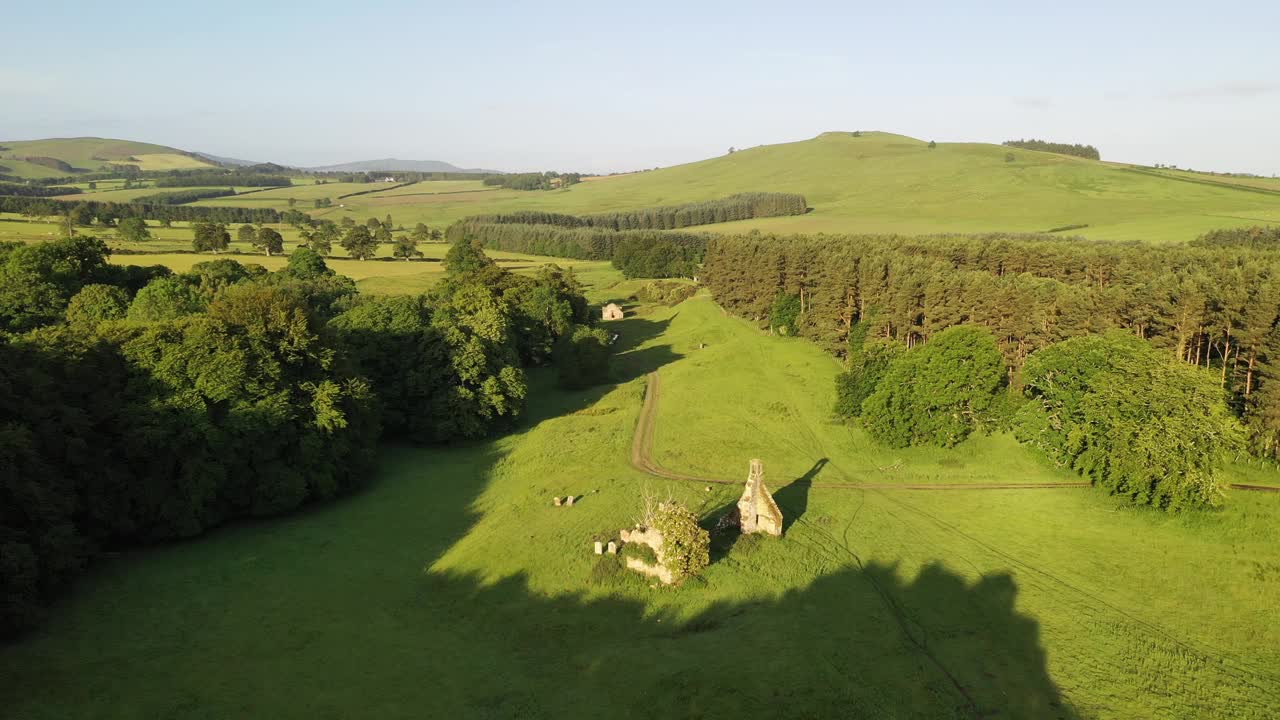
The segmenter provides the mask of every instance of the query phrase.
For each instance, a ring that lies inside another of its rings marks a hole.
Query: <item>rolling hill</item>
[[[212,167],[212,164],[191,153],[163,145],[123,140],[91,137],[57,138],[23,141],[0,141],[0,167],[0,174],[24,178],[62,177],[80,172],[90,172],[105,169],[112,164],[138,165],[141,170],[159,170]]]
[[[931,149],[926,141],[888,133],[868,132],[857,138],[850,133],[830,132],[806,141],[753,148],[716,158],[654,171],[599,179],[572,188],[547,205],[550,210],[600,210],[701,200],[749,190],[804,193],[814,211],[804,216],[766,219],[713,227],[717,231],[748,227],[780,232],[892,232],[915,233],[1007,231],[1044,231],[1078,225],[1070,233],[1109,239],[1185,240],[1216,227],[1280,222],[1280,191],[1225,182],[1193,182],[1176,174],[1162,174],[1127,165],[979,143],[941,143]]]
[[[562,190],[434,193],[429,182],[409,190],[370,193],[343,199],[343,207],[315,213],[330,219],[392,215],[399,222],[445,225],[469,215],[520,210],[539,210],[584,214],[716,199],[738,192],[767,191],[803,193],[813,211],[808,214],[706,226],[700,229],[718,233],[754,229],[769,232],[839,233],[1058,232],[1115,240],[1186,241],[1214,228],[1280,223],[1280,185],[1265,180],[1175,172],[981,143],[940,143],[932,149],[926,141],[882,132],[829,132],[805,141],[757,147],[693,163],[638,173],[594,178]],[[286,196],[255,195],[255,202],[286,208]],[[199,204],[237,204],[234,197]]]

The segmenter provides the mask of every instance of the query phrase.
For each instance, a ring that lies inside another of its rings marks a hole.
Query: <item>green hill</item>
[[[778,232],[891,232],[914,233],[1053,230],[1105,239],[1189,240],[1212,228],[1280,222],[1280,186],[1261,179],[1251,182],[1217,176],[1172,172],[980,143],[940,143],[932,150],[926,141],[880,132],[830,132],[806,141],[758,147],[694,163],[645,172],[591,179],[562,191],[537,192],[499,191],[484,194],[398,197],[376,193],[344,200],[345,208],[330,215],[351,213],[358,217],[391,213],[398,222],[448,223],[468,215],[526,209],[587,213],[712,199],[747,190],[804,193],[813,211],[805,216],[766,219],[706,227],[718,232],[755,228]]]
[[[163,145],[114,139],[85,137],[81,138],[58,138],[24,141],[0,141],[0,165],[7,169],[0,170],[0,174],[28,178],[61,177],[80,172],[101,170],[112,164],[125,164],[136,165],[143,170],[157,170],[208,167],[212,164],[187,152]]]

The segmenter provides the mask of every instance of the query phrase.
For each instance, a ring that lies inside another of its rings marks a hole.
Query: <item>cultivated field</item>
[[[484,186],[479,180],[426,181],[407,185],[386,182],[312,184],[315,178],[298,178],[298,186],[199,201],[196,205],[290,208],[289,201],[314,217],[332,220],[392,216],[397,224],[442,227],[469,215],[522,210],[543,210],[580,214],[702,201],[750,190],[804,193],[813,211],[807,214],[705,226],[711,232],[761,231],[819,233],[1059,232],[1093,238],[1161,242],[1190,240],[1210,229],[1280,222],[1280,180],[1148,168],[978,143],[942,143],[931,149],[925,141],[887,133],[830,132],[805,141],[745,149],[730,155],[658,170],[598,178],[560,190],[526,192]],[[132,151],[133,157],[167,157],[162,146],[117,142],[93,142],[59,141],[62,153],[79,161],[96,153]],[[106,190],[102,185],[92,199],[125,201],[145,192]],[[329,197],[334,207],[316,210],[312,201]],[[53,149],[34,143],[26,152]]]
[[[1178,516],[1130,508],[1088,489],[854,490],[819,486],[842,481],[901,483],[1070,482],[1074,476],[1047,466],[1005,436],[973,438],[956,449],[887,450],[828,418],[836,363],[809,342],[766,335],[701,296],[673,308],[646,308],[609,327],[622,333],[615,385],[576,393],[554,390],[549,375],[535,372],[529,412],[518,431],[489,442],[439,449],[389,448],[369,490],[291,517],[228,527],[200,540],[133,552],[98,564],[43,626],[0,654],[0,702],[17,717],[334,716],[568,717],[581,715],[738,717],[765,709],[788,717],[1268,718],[1280,704],[1280,630],[1272,620],[1280,577],[1280,495],[1232,493],[1224,510]],[[736,499],[739,488],[669,481],[644,475],[628,462],[647,374],[661,377],[653,453],[669,469],[744,478],[748,459],[759,456],[789,524],[785,537],[715,545],[710,569],[678,590],[657,588],[590,552],[591,542],[631,523],[645,494],[680,498],[711,522]],[[626,296],[636,287],[612,276],[591,289],[593,301]],[[551,507],[551,495],[582,495],[573,509]]]
[[[814,211],[806,215],[707,226],[708,231],[836,232],[915,233],[1008,231],[1038,232],[1083,225],[1063,232],[1095,238],[1165,242],[1189,240],[1213,228],[1280,222],[1280,188],[1272,181],[1142,169],[1124,165],[979,143],[941,144],[931,150],[924,141],[897,135],[868,132],[857,138],[848,133],[828,133],[807,141],[746,149],[734,154],[660,170],[600,178],[561,190],[537,192],[485,189],[476,181],[433,181],[338,200],[338,195],[391,185],[371,184],[316,186],[314,195],[297,189],[201,201],[201,205],[243,205],[287,208],[286,198],[330,197],[346,207],[311,212],[317,217],[381,217],[390,212],[397,223],[443,226],[471,214],[525,210],[546,210],[579,214],[708,200],[739,192],[763,190],[804,193]]]
[[[5,174],[31,178],[60,177],[69,174],[63,170],[17,159],[27,157],[46,157],[61,160],[80,170],[97,171],[112,163],[138,165],[140,170],[158,170],[212,168],[212,164],[170,147],[148,143],[100,138],[53,138],[30,141],[0,141],[0,164],[10,168]]]

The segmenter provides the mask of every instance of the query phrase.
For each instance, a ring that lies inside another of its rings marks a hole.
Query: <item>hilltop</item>
[[[391,214],[400,222],[445,225],[470,215],[521,210],[540,210],[581,214],[616,211],[709,200],[741,192],[766,191],[804,194],[812,211],[802,216],[768,218],[703,227],[712,233],[758,229],[768,232],[839,233],[1059,232],[1099,239],[1185,241],[1214,228],[1280,223],[1280,185],[1266,180],[1193,174],[980,143],[939,143],[933,148],[924,140],[883,132],[828,132],[808,140],[751,148],[697,162],[631,174],[593,178],[559,191],[529,191],[455,186],[428,183],[347,197],[343,208],[316,214],[333,220],[346,213],[358,218]],[[254,194],[254,204],[287,208],[288,197],[303,197],[295,191]],[[212,205],[242,205],[239,198],[222,198],[198,203]],[[332,186],[323,191],[336,197],[344,191]]]
[[[586,214],[711,200],[742,192],[802,193],[813,211],[802,216],[767,218],[704,227],[714,233],[754,229],[782,233],[897,233],[1052,232],[1115,240],[1184,241],[1216,228],[1280,223],[1280,180],[1153,168],[983,143],[936,143],[889,132],[826,132],[809,140],[756,147],[696,162],[643,172],[592,179],[555,191],[523,191],[483,186],[476,180],[379,188],[368,184],[279,191],[201,201],[196,204],[289,208],[289,202],[317,197],[343,198],[342,207],[313,213],[330,219],[392,215],[400,222],[445,225],[475,214],[531,210]],[[109,159],[152,169],[205,166],[206,159],[170,147],[114,140],[83,138],[1,143],[0,173],[32,178],[65,175],[64,171],[8,157],[48,155],[78,168],[97,168]],[[310,168],[314,171],[487,173],[438,161],[414,161],[389,158]]]
[[[749,227],[782,232],[898,232],[908,233],[1066,230],[1073,234],[1112,239],[1185,240],[1216,227],[1280,222],[1280,192],[1268,186],[1257,187],[1216,178],[1202,181],[1129,165],[980,143],[939,143],[933,148],[924,140],[882,132],[829,132],[805,141],[752,148],[703,161],[647,172],[601,179],[570,189],[578,198],[553,204],[582,209],[611,209],[625,201],[638,206],[707,199],[737,192],[762,190],[805,194],[814,212],[802,217],[776,218],[716,226],[717,231]]]
[[[161,170],[208,167],[214,166],[192,153],[166,146],[142,142],[92,137],[56,138],[22,141],[0,141],[0,174],[22,178],[62,177],[82,172],[108,171],[112,165],[135,165],[141,170]]]

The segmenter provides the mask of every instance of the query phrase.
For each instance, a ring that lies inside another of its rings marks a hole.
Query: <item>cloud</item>
[[[1239,82],[1231,82],[1184,89],[1160,95],[1161,99],[1178,101],[1216,99],[1250,99],[1274,93],[1280,90],[1280,85],[1269,83]]]

